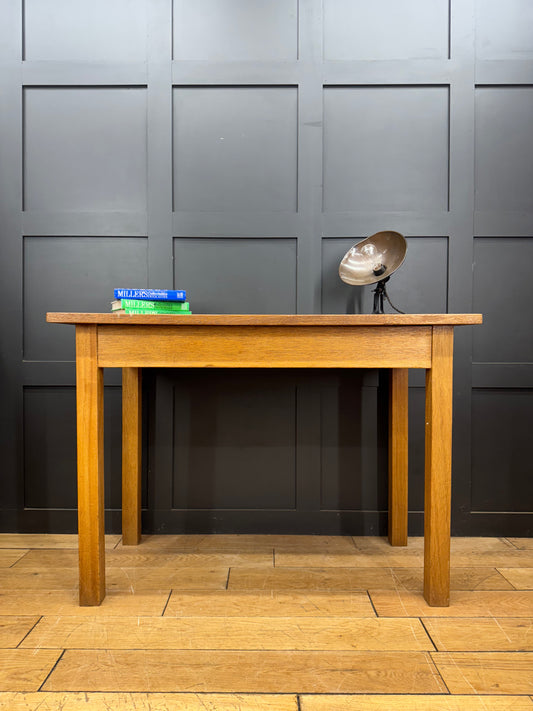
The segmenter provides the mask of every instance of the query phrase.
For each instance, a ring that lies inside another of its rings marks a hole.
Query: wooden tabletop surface
[[[362,326],[392,326],[473,325],[482,323],[482,314],[351,314],[347,315],[329,314],[200,314],[187,315],[161,314],[132,315],[123,313],[72,313],[50,312],[46,314],[46,321],[54,323],[81,324],[120,324],[206,326]]]

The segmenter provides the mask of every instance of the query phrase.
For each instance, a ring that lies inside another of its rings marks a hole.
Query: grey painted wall
[[[398,230],[409,238],[408,258],[389,284],[391,299],[408,312],[484,312],[484,327],[458,329],[456,341],[453,530],[460,534],[530,535],[533,528],[533,482],[529,443],[533,411],[533,303],[529,283],[533,251],[533,3],[527,0],[67,0],[2,0],[0,37],[0,287],[4,304],[0,357],[1,530],[68,531],[76,530],[74,333],[70,327],[45,324],[45,311],[107,311],[114,286],[186,287],[194,312],[348,313],[371,310],[372,290],[347,287],[337,276],[338,261],[354,242],[384,228]],[[146,531],[384,532],[386,524],[386,372],[181,372],[145,371],[143,523]],[[105,375],[107,507],[109,529],[118,530],[120,501],[120,373],[110,370]],[[414,372],[410,381],[410,532],[421,533],[423,496],[423,374]]]

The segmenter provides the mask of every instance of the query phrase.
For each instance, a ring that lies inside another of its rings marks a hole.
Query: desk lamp
[[[352,285],[367,285],[377,283],[374,293],[373,314],[383,314],[383,301],[385,297],[394,310],[403,313],[391,303],[386,290],[386,284],[389,280],[392,273],[398,269],[404,261],[407,249],[407,242],[403,235],[395,231],[382,231],[374,234],[351,247],[342,260],[339,267],[339,276],[345,282]]]

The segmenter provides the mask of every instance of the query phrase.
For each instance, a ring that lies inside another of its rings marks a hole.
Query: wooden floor
[[[422,597],[422,538],[411,538],[408,548],[391,548],[385,539],[311,536],[146,536],[139,547],[122,547],[119,536],[107,536],[107,596],[100,608],[80,608],[77,604],[77,541],[75,536],[0,534],[0,709],[15,711],[104,711],[347,711],[355,710],[478,711],[533,710],[533,539],[457,538],[452,541],[452,600],[450,608],[428,608]]]

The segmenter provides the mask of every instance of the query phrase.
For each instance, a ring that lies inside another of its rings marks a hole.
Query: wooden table
[[[391,368],[389,428],[389,539],[392,545],[407,545],[407,423],[408,367],[426,369],[424,573],[424,597],[431,606],[448,606],[449,600],[453,338],[453,326],[482,323],[481,314],[393,315],[196,315],[190,316],[81,313],[47,313],[47,322],[76,324],[77,445],[80,590],[80,606],[99,605],[105,596],[103,449],[103,367],[122,367],[123,406],[122,463],[122,524],[124,545],[136,545],[141,540],[141,367],[292,368]]]

